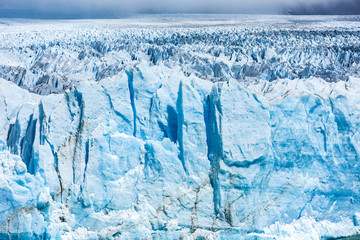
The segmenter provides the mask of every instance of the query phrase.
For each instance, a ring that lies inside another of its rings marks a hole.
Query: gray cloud
[[[49,12],[49,17],[52,14],[62,14],[70,16],[81,16],[82,14],[95,15],[100,13],[104,15],[108,14],[125,13],[151,12],[166,13],[174,13],[178,12],[187,13],[270,13],[278,14],[281,13],[304,14],[360,14],[360,0],[183,0],[179,1],[161,0],[10,0],[0,0],[0,7],[7,10],[14,9],[8,13],[24,13],[34,11],[45,12]],[[7,13],[3,9],[0,13]]]

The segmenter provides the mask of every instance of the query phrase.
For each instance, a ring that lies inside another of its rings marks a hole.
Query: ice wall
[[[0,108],[3,113],[0,117],[0,238],[41,239],[250,239],[318,239],[351,235],[359,233],[360,202],[359,181],[360,121],[360,78],[348,77],[344,80],[327,81],[319,77],[266,79],[248,77],[242,81],[233,77],[210,81],[199,75],[184,73],[183,67],[152,62],[151,55],[146,58],[133,60],[117,71],[113,70],[100,79],[75,79],[57,94],[44,94],[40,91],[30,91],[34,85],[22,86],[6,79],[0,79]],[[357,66],[356,59],[352,58],[352,67]],[[78,64],[70,68],[75,72]]]

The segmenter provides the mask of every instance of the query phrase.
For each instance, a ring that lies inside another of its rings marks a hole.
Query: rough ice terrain
[[[360,234],[360,33],[360,18],[353,17],[206,16],[162,16],[113,20],[26,21],[1,19],[0,25],[0,239],[325,239]]]

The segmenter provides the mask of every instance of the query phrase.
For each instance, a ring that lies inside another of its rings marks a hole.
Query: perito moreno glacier
[[[57,20],[0,20],[0,239],[299,239],[331,239],[360,234],[360,21],[358,17],[219,16],[173,16],[164,15],[114,20]]]

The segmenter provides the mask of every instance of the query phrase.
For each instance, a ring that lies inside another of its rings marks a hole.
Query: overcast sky
[[[66,14],[89,13],[89,14],[98,12],[107,13],[105,12],[113,13],[117,12],[122,13],[156,12],[161,13],[174,13],[178,12],[185,13],[257,13],[272,13],[317,14],[360,14],[360,0],[0,0],[0,9],[11,9],[20,11],[23,10],[29,10],[48,11]]]

